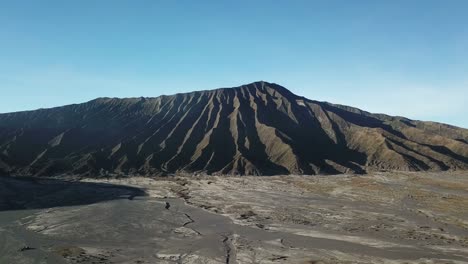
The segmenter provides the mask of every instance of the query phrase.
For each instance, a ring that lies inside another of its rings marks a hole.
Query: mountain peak
[[[456,128],[451,126],[382,115],[376,115],[353,108],[318,102],[297,96],[278,84],[260,81],[236,87],[225,88],[149,98],[102,98],[87,103],[42,110],[0,115],[0,174],[49,176],[66,174],[94,176],[105,175],[157,175],[184,172],[190,173],[268,175],[281,174],[297,174],[362,173],[373,170],[433,170],[468,169],[468,130]]]
[[[251,94],[264,94],[265,96],[282,97],[293,98],[298,96],[294,94],[286,88],[282,86],[277,84],[264,81],[257,81],[239,86],[227,88],[220,88],[212,90],[208,90],[210,91],[231,92],[236,91],[242,93],[248,92]]]

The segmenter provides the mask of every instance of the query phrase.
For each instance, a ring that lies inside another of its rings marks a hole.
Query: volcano
[[[92,177],[115,175],[137,175],[150,176],[180,173],[201,174],[255,175],[364,173],[379,170],[420,171],[458,170],[468,169],[468,130],[444,124],[411,120],[406,118],[370,113],[356,108],[311,100],[294,94],[280,85],[264,82],[257,82],[233,88],[225,88],[149,98],[99,98],[85,103],[40,110],[0,114],[0,174],[7,175],[48,176],[78,175]]]

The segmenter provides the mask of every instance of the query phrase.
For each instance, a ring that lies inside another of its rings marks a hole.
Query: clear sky
[[[406,0],[338,1],[218,0],[209,1],[105,0],[30,0],[0,1],[0,113],[83,102],[98,97],[124,97],[155,96],[195,90],[235,86],[261,80],[278,83],[298,94],[313,99],[355,106],[368,111],[399,115],[415,119],[439,121],[468,128],[468,0]]]

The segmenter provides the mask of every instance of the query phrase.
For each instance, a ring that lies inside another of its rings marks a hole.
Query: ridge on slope
[[[351,107],[310,100],[296,95],[279,85],[265,82],[257,82],[234,88],[225,88],[149,98],[99,98],[86,103],[33,111],[0,114],[0,173],[16,175],[30,175],[45,176],[67,174],[91,176],[113,174],[157,175],[181,172],[217,174],[265,175],[282,174],[332,174],[349,172],[364,173],[370,170],[446,170],[468,169],[468,130],[438,123],[416,121],[404,118],[370,113]]]

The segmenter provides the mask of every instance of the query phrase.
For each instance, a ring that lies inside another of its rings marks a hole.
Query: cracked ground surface
[[[100,180],[89,179],[74,183],[1,179],[0,191],[0,263],[246,263],[468,263],[468,174],[464,172],[442,173],[375,173],[367,175],[244,177],[212,177],[129,178]]]

